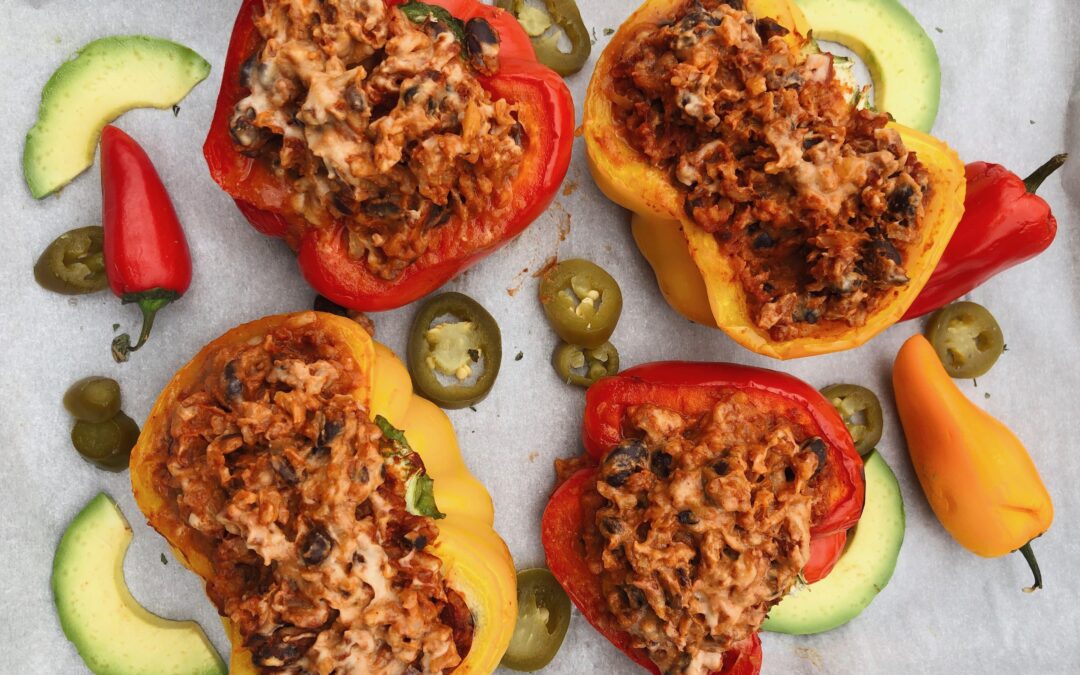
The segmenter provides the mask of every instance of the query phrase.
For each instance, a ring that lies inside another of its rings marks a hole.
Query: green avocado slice
[[[867,65],[874,83],[875,106],[877,110],[890,113],[897,122],[924,132],[930,131],[936,118],[940,96],[940,65],[936,48],[927,33],[907,9],[897,0],[794,0],[809,21],[814,38],[839,43],[854,51]]]
[[[796,590],[771,609],[762,629],[767,631],[800,635],[821,633],[844,625],[864,610],[891,579],[904,537],[905,519],[902,495],[894,473],[875,449],[865,460],[866,495],[863,513],[856,527],[850,532],[846,547],[835,567],[824,579]]]
[[[100,132],[106,124],[128,110],[139,107],[170,108],[183,99],[192,88],[208,76],[211,67],[208,62],[191,49],[167,40],[143,36],[113,36],[92,41],[57,69],[43,89],[36,122],[27,134],[23,156],[24,177],[34,198],[39,199],[58,190],[91,165]]]
[[[93,673],[115,675],[226,675],[225,667],[200,626],[192,621],[170,621],[150,613],[133,598],[124,581],[123,562],[132,534],[129,524],[111,498],[101,492],[75,517],[63,535],[55,555],[52,574],[52,591],[63,631]]]

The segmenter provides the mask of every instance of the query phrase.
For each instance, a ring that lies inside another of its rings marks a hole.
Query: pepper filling
[[[230,620],[262,673],[444,673],[457,667],[472,646],[473,622],[462,596],[445,583],[440,559],[429,551],[439,532],[432,518],[413,514],[406,507],[406,482],[423,470],[419,456],[406,452],[369,420],[367,411],[350,395],[361,376],[347,346],[330,337],[313,320],[302,326],[282,326],[255,341],[221,348],[210,357],[196,386],[180,394],[161,442],[154,487],[176,507],[164,516],[182,540],[195,541],[214,566],[206,590],[221,614]]]
[[[732,264],[746,296],[753,321],[774,340],[794,339],[815,332],[814,324],[859,326],[898,288],[909,282],[905,267],[917,238],[929,191],[928,174],[913,152],[908,151],[896,130],[886,127],[889,117],[854,105],[851,87],[836,77],[831,54],[793,48],[784,38],[788,31],[770,18],[757,19],[741,8],[742,0],[691,0],[668,22],[644,26],[623,45],[612,71],[611,99],[628,142],[654,165],[668,170],[685,193],[685,212],[700,228],[714,236]]]
[[[471,215],[499,216],[508,207],[513,191],[508,189],[522,162],[523,127],[517,122],[515,108],[504,99],[491,99],[476,77],[498,70],[498,36],[484,19],[473,19],[459,28],[431,16],[408,18],[399,7],[388,7],[384,0],[264,0],[264,11],[254,20],[264,43],[241,70],[242,83],[252,92],[236,104],[230,123],[231,136],[242,151],[262,160],[292,187],[291,208],[313,228],[341,222],[346,226],[349,253],[380,278],[393,279],[428,250],[453,215],[463,222]],[[496,235],[489,228],[470,235],[476,248],[484,248]],[[463,31],[465,49],[454,29]]]
[[[824,440],[812,435],[813,424],[808,414],[735,392],[717,401],[705,415],[691,417],[651,404],[629,407],[623,424],[631,438],[610,452],[600,468],[595,491],[583,502],[590,513],[595,506],[594,526],[584,533],[586,557],[592,572],[600,576],[603,597],[618,626],[630,634],[633,646],[644,650],[663,673],[705,673],[722,670],[724,652],[759,629],[770,607],[778,602],[795,584],[809,557],[811,520],[825,505],[818,497],[830,481]]]

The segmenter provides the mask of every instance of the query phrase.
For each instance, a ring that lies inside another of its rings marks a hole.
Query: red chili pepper
[[[1053,157],[1027,178],[1022,179],[1001,165],[982,162],[969,163],[966,168],[967,189],[964,214],[934,272],[902,319],[906,320],[926,314],[957,300],[995,275],[1040,253],[1050,246],[1056,234],[1057,224],[1048,204],[1034,193],[1042,182],[1065,162],[1067,155],[1061,154]]]
[[[192,264],[185,236],[166,189],[148,156],[135,140],[119,129],[111,125],[104,128],[101,139],[101,173],[103,205],[104,253],[107,274],[112,291],[124,304],[137,303],[143,315],[143,323],[138,342],[132,347],[128,334],[119,335],[112,343],[113,356],[119,363],[127,360],[129,352],[137,350],[146,342],[158,310],[181,296],[189,288],[192,276]]]
[[[661,362],[635,367],[613,377],[604,378],[588,389],[583,424],[583,441],[590,463],[597,464],[624,439],[623,422],[628,406],[651,402],[692,416],[706,413],[720,397],[736,389],[756,398],[760,405],[771,406],[778,414],[805,419],[827,446],[827,458],[820,480],[829,490],[814,512],[811,528],[811,558],[803,573],[816,581],[828,574],[842,550],[846,531],[857,523],[862,511],[865,489],[860,458],[843,423],[833,406],[805,382],[776,371],[724,363]],[[600,578],[590,572],[581,547],[581,533],[591,517],[581,499],[588,487],[596,482],[596,468],[584,468],[555,490],[546,508],[542,524],[542,539],[549,568],[582,613],[605,637],[640,664],[656,673],[656,668],[644,653],[630,647],[630,637],[614,622],[601,595]],[[760,644],[755,636],[727,655],[722,673],[754,674],[761,666]]]
[[[492,76],[478,76],[479,83],[495,98],[503,98],[518,107],[518,119],[525,131],[525,152],[519,172],[508,190],[515,197],[509,212],[498,218],[479,212],[466,223],[454,219],[439,228],[426,253],[391,281],[373,274],[364,261],[349,256],[344,222],[336,221],[324,227],[313,227],[291,205],[291,185],[271,172],[265,163],[239,153],[228,131],[234,105],[248,93],[239,80],[242,64],[259,48],[262,39],[252,20],[262,0],[244,0],[234,26],[214,118],[203,149],[213,179],[235,200],[241,211],[257,230],[270,236],[284,238],[297,253],[302,274],[320,294],[344,306],[363,311],[375,311],[396,308],[423,297],[521,233],[551,203],[568,169],[574,130],[573,100],[562,78],[538,62],[528,37],[512,14],[474,0],[432,0],[463,21],[479,16],[487,20],[500,37],[500,70]],[[496,233],[487,246],[477,247],[478,233]],[[401,4],[400,0],[388,0],[387,5]]]

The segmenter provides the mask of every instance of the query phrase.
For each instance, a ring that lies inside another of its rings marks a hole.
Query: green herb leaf
[[[394,444],[397,451],[391,454],[398,455],[405,455],[413,452],[411,446],[407,440],[403,431],[393,426],[386,418],[381,415],[376,415],[375,422],[384,436]]]
[[[406,486],[406,509],[410,514],[430,517],[436,519],[446,518],[446,514],[439,511],[436,504],[434,494],[434,481],[424,472],[418,472],[408,479]]]
[[[414,23],[422,24],[430,20],[438,21],[447,25],[459,42],[464,43],[464,25],[462,21],[454,16],[446,9],[442,7],[413,0],[398,7],[408,19]]]
[[[161,563],[164,565],[168,565],[168,561],[164,553],[161,553],[160,556]]]

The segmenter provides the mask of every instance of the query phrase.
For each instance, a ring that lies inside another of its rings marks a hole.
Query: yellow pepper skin
[[[1036,588],[1041,586],[1041,579],[1028,543],[1048,530],[1053,519],[1052,501],[1031,458],[1018,438],[1003,424],[970,402],[946,372],[932,346],[922,335],[915,335],[903,345],[896,358],[893,370],[894,392],[912,463],[924,492],[939,521],[956,541],[975,554],[985,557],[997,557],[1021,549],[1036,575]]]
[[[834,352],[857,347],[900,319],[928,280],[963,213],[966,184],[963,163],[944,143],[919,131],[894,124],[908,148],[916,152],[929,173],[932,192],[925,204],[925,221],[906,267],[910,281],[883,301],[860,328],[834,322],[820,322],[811,334],[793,340],[775,341],[752,321],[744,291],[729,261],[712,235],[699,228],[683,211],[684,192],[673,183],[668,172],[652,165],[626,141],[615,117],[611,96],[613,63],[627,41],[642,24],[654,24],[675,14],[683,0],[647,0],[619,29],[599,59],[587,92],[582,123],[589,164],[594,180],[607,197],[632,212],[635,240],[652,267],[666,299],[679,313],[696,322],[719,327],[739,344],[760,354],[782,359]],[[784,39],[800,49],[811,29],[800,9],[790,0],[747,0],[746,9],[759,17],[769,16],[791,31]]]
[[[153,474],[160,469],[152,451],[167,432],[169,415],[181,394],[195,385],[208,356],[222,347],[259,338],[280,325],[304,326],[311,322],[348,345],[361,371],[367,375],[353,394],[374,415],[381,415],[404,432],[412,448],[421,456],[428,474],[433,478],[436,500],[446,518],[438,521],[439,535],[433,551],[441,559],[448,584],[461,593],[475,620],[472,648],[454,673],[490,673],[496,668],[510,640],[517,614],[516,577],[513,561],[501,537],[493,530],[494,512],[490,495],[464,464],[450,419],[436,406],[414,394],[406,366],[386,347],[374,341],[355,321],[325,313],[303,312],[268,317],[234,328],[208,345],[176,374],[156,401],[131,457],[131,478],[135,499],[151,525],[166,538],[180,562],[207,580],[213,568],[206,552],[207,542],[199,540],[193,530],[178,523],[173,507],[154,487]],[[223,618],[226,632],[233,645],[229,672],[247,675],[259,672],[230,622]]]

